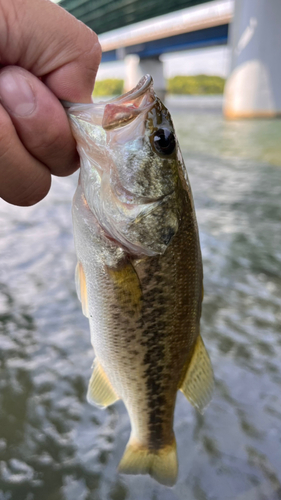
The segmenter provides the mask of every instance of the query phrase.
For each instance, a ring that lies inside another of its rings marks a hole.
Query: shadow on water
[[[204,283],[205,293],[201,329],[212,360],[216,377],[216,388],[213,400],[203,416],[198,414],[179,393],[175,415],[175,426],[180,467],[178,484],[171,489],[158,485],[149,478],[118,475],[116,468],[129,436],[129,422],[122,401],[103,412],[87,405],[86,392],[93,357],[87,321],[82,315],[75,291],[73,275],[75,264],[70,213],[70,205],[77,178],[55,179],[50,195],[36,207],[19,208],[0,203],[0,248],[2,264],[0,284],[0,500],[277,500],[281,498],[281,460],[280,447],[281,403],[281,338],[280,334],[281,306],[281,146],[281,121],[224,122],[219,114],[174,110],[174,120],[194,194],[204,262]]]

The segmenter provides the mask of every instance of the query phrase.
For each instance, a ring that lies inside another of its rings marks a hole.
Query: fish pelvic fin
[[[178,464],[175,437],[172,443],[158,450],[152,450],[137,441],[131,437],[119,465],[118,469],[120,473],[129,474],[148,474],[161,484],[172,487],[176,483],[178,472]]]
[[[86,280],[84,271],[81,262],[78,262],[76,266],[75,275],[76,290],[77,294],[82,306],[82,311],[84,315],[89,319],[88,299],[87,295]]]
[[[103,409],[115,403],[119,398],[112,386],[108,378],[100,364],[96,358],[93,365],[93,372],[89,383],[87,395],[87,399],[89,403],[93,405]]]
[[[213,371],[210,359],[200,334],[198,335],[191,359],[188,364],[187,368],[185,367],[182,379],[179,388],[194,407],[201,413],[203,413],[205,409],[210,402],[212,397],[214,386],[214,382]]]

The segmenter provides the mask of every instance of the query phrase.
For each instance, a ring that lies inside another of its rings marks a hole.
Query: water
[[[35,207],[19,208],[0,202],[0,251],[1,255],[0,302],[0,500],[277,500],[281,498],[281,263],[281,121],[250,121],[224,122],[220,113],[209,106],[208,110],[181,109],[171,103],[175,124],[193,189],[199,225],[204,265],[204,284],[205,292],[201,330],[213,364],[216,378],[215,395],[204,416],[199,415],[179,393],[175,415],[175,427],[180,465],[177,485],[173,489],[162,487],[149,478],[118,475],[116,468],[129,436],[129,421],[121,401],[103,412],[86,403],[86,389],[90,375],[93,352],[90,344],[88,322],[83,316],[76,296],[73,276],[76,261],[73,244],[70,209],[77,178],[55,179],[49,196]]]

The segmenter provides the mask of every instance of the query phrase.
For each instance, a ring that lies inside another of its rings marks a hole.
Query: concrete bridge
[[[155,82],[155,87],[160,97],[164,95],[165,87],[162,63],[159,58],[162,53],[227,44],[231,44],[232,56],[231,71],[225,88],[224,107],[225,115],[230,118],[263,116],[270,117],[281,115],[281,0],[217,0],[213,1],[199,0],[62,0],[59,4],[100,34],[104,62],[124,59],[126,66],[125,86],[130,89],[144,73],[151,73]]]
[[[104,34],[100,34],[100,40],[103,50],[103,62],[119,59],[129,54],[137,54],[141,59],[156,58],[164,53],[182,50],[206,47],[210,46],[226,44],[228,39],[228,28],[233,16],[234,6],[234,0],[217,0],[193,7],[179,10],[179,11],[136,23],[130,26],[120,28]]]

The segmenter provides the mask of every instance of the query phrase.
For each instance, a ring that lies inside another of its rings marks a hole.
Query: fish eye
[[[176,143],[174,134],[168,129],[166,128],[160,128],[154,133],[153,138],[153,144],[155,148],[156,152],[157,152],[164,155],[171,155],[175,149]]]

